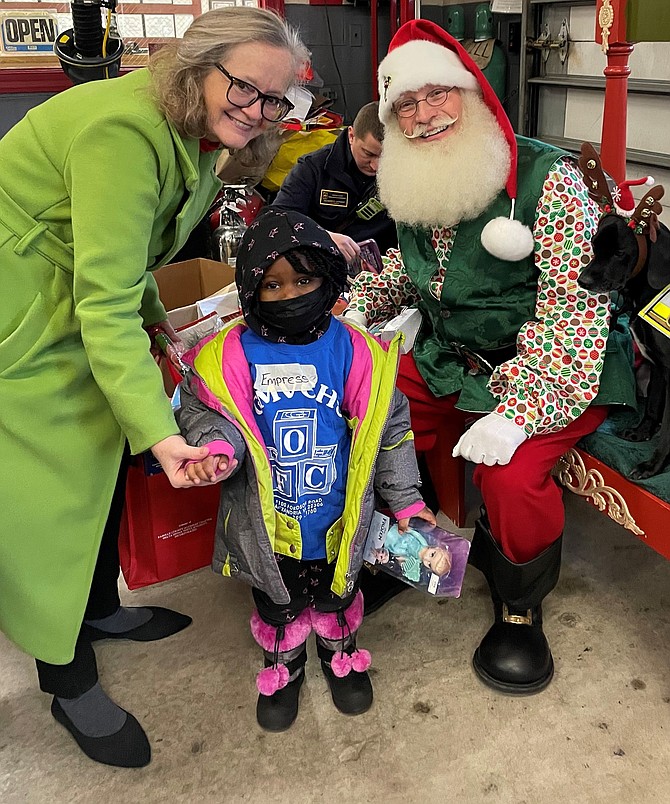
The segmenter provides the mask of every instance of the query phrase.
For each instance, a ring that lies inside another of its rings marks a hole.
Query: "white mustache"
[[[403,136],[408,139],[414,139],[420,137],[428,131],[438,129],[442,127],[451,125],[459,119],[458,116],[453,117],[446,115],[437,122],[430,125],[422,123],[417,123],[412,134],[410,134],[403,132]]]

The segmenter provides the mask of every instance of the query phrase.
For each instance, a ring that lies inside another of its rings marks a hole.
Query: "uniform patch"
[[[345,208],[349,205],[349,193],[345,191],[322,189],[320,193],[320,204],[326,206],[331,206]]]

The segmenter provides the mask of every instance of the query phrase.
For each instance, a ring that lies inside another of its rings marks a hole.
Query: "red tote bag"
[[[176,489],[171,486],[166,476],[149,453],[134,460],[128,471],[125,506],[122,518],[119,541],[120,564],[127,586],[131,590],[172,579],[211,564],[220,491],[219,485],[180,489]]]

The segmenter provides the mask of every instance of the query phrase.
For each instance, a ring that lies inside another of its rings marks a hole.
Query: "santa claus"
[[[392,317],[406,304],[419,307],[423,320],[412,353],[402,358],[397,385],[409,398],[417,452],[432,449],[440,423],[457,410],[472,412],[475,421],[455,445],[442,445],[477,465],[473,477],[485,503],[475,526],[470,562],[485,574],[493,598],[494,622],[474,653],[473,667],[484,682],[506,693],[529,694],[545,688],[553,676],[554,664],[542,624],[542,601],[558,582],[564,514],[561,492],[550,474],[559,457],[604,421],[608,404],[634,404],[634,378],[624,349],[626,336],[610,330],[610,298],[606,295],[589,293],[576,284],[580,268],[591,260],[591,237],[597,226],[600,211],[588,195],[575,159],[566,152],[537,141],[515,136],[504,110],[484,76],[458,42],[434,23],[415,19],[399,28],[379,69],[380,116],[385,126],[385,143],[378,171],[379,195],[398,225],[399,249],[389,251],[381,275],[361,274],[354,283],[348,316],[366,325]],[[394,593],[364,579],[362,585],[369,610]]]

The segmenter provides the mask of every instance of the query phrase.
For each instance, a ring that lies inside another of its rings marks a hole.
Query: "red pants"
[[[552,477],[551,472],[559,458],[584,436],[592,432],[605,420],[608,411],[606,406],[591,406],[579,417],[558,432],[534,436],[519,446],[509,464],[489,466],[477,464],[472,478],[482,494],[493,534],[505,555],[514,563],[523,563],[536,557],[562,534],[564,523],[564,512],[561,489]],[[419,373],[411,355],[402,355],[396,386],[408,397],[417,452],[425,452],[435,447],[437,430],[446,416],[463,414],[455,412],[456,394],[440,397],[434,396]],[[444,444],[441,448],[452,451],[454,444]]]

